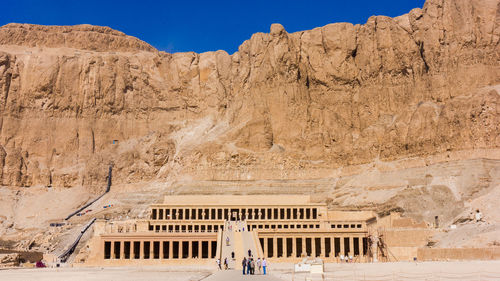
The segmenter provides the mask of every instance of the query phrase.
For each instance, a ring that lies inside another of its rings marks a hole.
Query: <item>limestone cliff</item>
[[[336,176],[337,169],[379,161],[392,161],[465,151],[483,151],[493,159],[499,159],[500,133],[500,0],[428,0],[425,5],[397,18],[373,16],[363,25],[337,23],[302,32],[288,33],[280,24],[273,24],[269,34],[256,33],[232,55],[219,51],[199,54],[159,52],[146,43],[109,28],[85,25],[48,27],[24,24],[9,24],[0,28],[0,181],[5,186],[84,186],[94,191],[103,188],[108,164],[115,163],[115,183],[147,181],[154,179],[234,180],[283,179],[312,179]]]

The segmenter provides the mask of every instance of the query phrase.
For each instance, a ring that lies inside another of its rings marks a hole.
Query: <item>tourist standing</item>
[[[262,264],[263,270],[263,274],[266,275],[267,263],[266,259],[264,258],[263,257]]]
[[[250,272],[252,276],[253,275],[255,274],[255,262],[253,258],[251,258],[250,266],[251,270]]]
[[[251,249],[249,249],[248,252],[248,256],[251,257],[252,256],[251,253]]]
[[[243,275],[245,275],[245,268],[246,270],[247,262],[246,257],[244,257],[242,263],[243,271]]]
[[[256,265],[259,271],[259,274],[261,274],[262,264],[260,257],[257,259]]]
[[[224,260],[225,271],[226,270],[228,270],[228,265],[227,256]]]
[[[483,221],[482,218],[483,218],[482,214],[479,210],[478,208],[476,211],[475,217],[475,221],[478,222]]]
[[[251,269],[251,263],[250,259],[251,258],[247,259],[247,275],[250,275],[251,271],[250,273]]]

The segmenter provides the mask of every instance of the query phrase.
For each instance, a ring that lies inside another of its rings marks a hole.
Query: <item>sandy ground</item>
[[[472,261],[468,262],[421,262],[417,263],[409,262],[387,263],[343,264],[325,264],[325,272],[323,275],[317,274],[316,275],[300,273],[295,274],[290,270],[283,268],[277,268],[273,273],[282,280],[306,281],[307,280],[340,280],[344,281],[359,280],[381,281],[406,280],[426,280],[430,281],[461,280],[500,280],[500,261]]]
[[[214,269],[203,267],[172,266],[166,267],[124,267],[102,268],[64,268],[32,269],[14,269],[0,270],[0,280],[4,281],[25,280],[47,281],[68,280],[78,281],[82,280],[133,281],[159,280],[186,281],[203,280],[207,281],[218,280],[224,281],[247,280],[266,280],[270,281],[283,280],[305,281],[310,280],[340,280],[344,281],[357,280],[383,281],[388,280],[437,280],[441,281],[450,280],[500,280],[500,261],[473,261],[469,262],[430,262],[414,263],[408,262],[368,264],[325,264],[325,274],[292,273],[293,265],[285,263],[272,265],[268,276],[257,275],[251,276],[243,276],[239,270],[229,271],[211,271]]]
[[[0,270],[0,280],[5,281],[16,281],[20,280],[27,281],[33,280],[40,281],[55,281],[59,280],[84,281],[138,281],[152,281],[161,280],[182,281],[201,280],[212,274],[211,272],[202,270],[186,271],[188,270],[177,271],[171,267],[142,268],[136,267],[115,267],[113,268],[64,268],[32,269],[22,269]]]

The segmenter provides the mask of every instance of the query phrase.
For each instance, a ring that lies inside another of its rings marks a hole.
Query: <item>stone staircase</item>
[[[224,266],[224,261],[227,257],[228,264],[230,269],[235,269],[236,264],[236,251],[238,242],[235,238],[237,232],[234,231],[235,225],[233,221],[226,221],[224,224],[224,231],[223,229],[221,244],[222,242],[221,251],[221,256],[219,257],[223,266]],[[233,252],[235,253],[235,257],[234,261],[231,257]]]

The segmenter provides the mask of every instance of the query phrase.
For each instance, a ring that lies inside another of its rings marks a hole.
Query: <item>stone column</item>
[[[311,255],[312,257],[316,257],[316,241],[315,237],[311,237]]]
[[[130,244],[130,259],[134,259],[135,257],[135,250],[134,241],[131,241]]]
[[[120,259],[124,259],[124,241],[120,241]]]
[[[277,254],[278,250],[277,252],[278,248],[277,241],[277,237],[273,237],[273,257],[276,258],[277,258],[278,255]]]
[[[210,239],[207,244],[208,244],[208,258],[211,258],[212,252],[212,242]],[[200,255],[200,259],[202,257],[201,253]],[[223,262],[222,258],[221,261],[222,262]],[[201,244],[200,244],[200,246],[203,245]],[[201,243],[201,241],[199,242]],[[201,247],[199,248],[201,249]]]
[[[326,257],[325,252],[326,254],[326,249],[325,245],[326,245],[325,241],[325,237],[323,235],[320,239],[322,240],[320,240],[321,248],[321,257],[324,257],[322,258]]]
[[[340,251],[339,255],[345,255],[344,252],[345,252],[344,237],[345,236],[340,236]]]
[[[115,241],[111,241],[110,253],[111,255],[110,254],[110,259],[114,259],[116,258],[115,255]]]
[[[173,259],[173,240],[170,240],[169,243],[169,259]]]
[[[287,256],[287,237],[283,237],[282,240],[283,257],[286,258]]]
[[[330,256],[331,258],[335,258],[335,244],[334,237],[329,237],[330,239]]]
[[[198,259],[201,259],[202,257],[202,241],[198,241]],[[210,256],[210,253],[209,254]]]
[[[364,243],[362,235],[360,238],[359,236],[359,255],[360,257],[364,257],[363,248],[364,250]]]
[[[297,248],[296,241],[296,237],[292,237],[292,257],[295,258],[297,254]]]
[[[268,254],[268,238],[266,238],[268,237],[264,238],[264,247],[263,252],[264,250],[264,257],[268,258],[269,257]]]
[[[302,237],[301,240],[302,238],[302,254],[303,254],[307,255],[306,246],[306,237]]]
[[[154,242],[152,239],[150,242],[150,249],[149,253],[150,251],[149,257],[150,255],[149,259],[154,259]]]
[[[192,245],[193,241],[188,241],[188,254],[187,258],[191,258],[193,257],[192,254]]]
[[[139,257],[140,259],[144,259],[144,241],[141,240],[140,243],[139,252],[140,250]]]
[[[159,259],[164,259],[163,250],[164,252],[164,245],[163,247],[164,242],[163,241],[159,241]]]
[[[349,256],[352,256],[350,255],[354,256],[354,244],[353,242],[354,240],[352,236],[350,237],[349,238],[349,247],[350,251],[348,252],[350,252]]]

